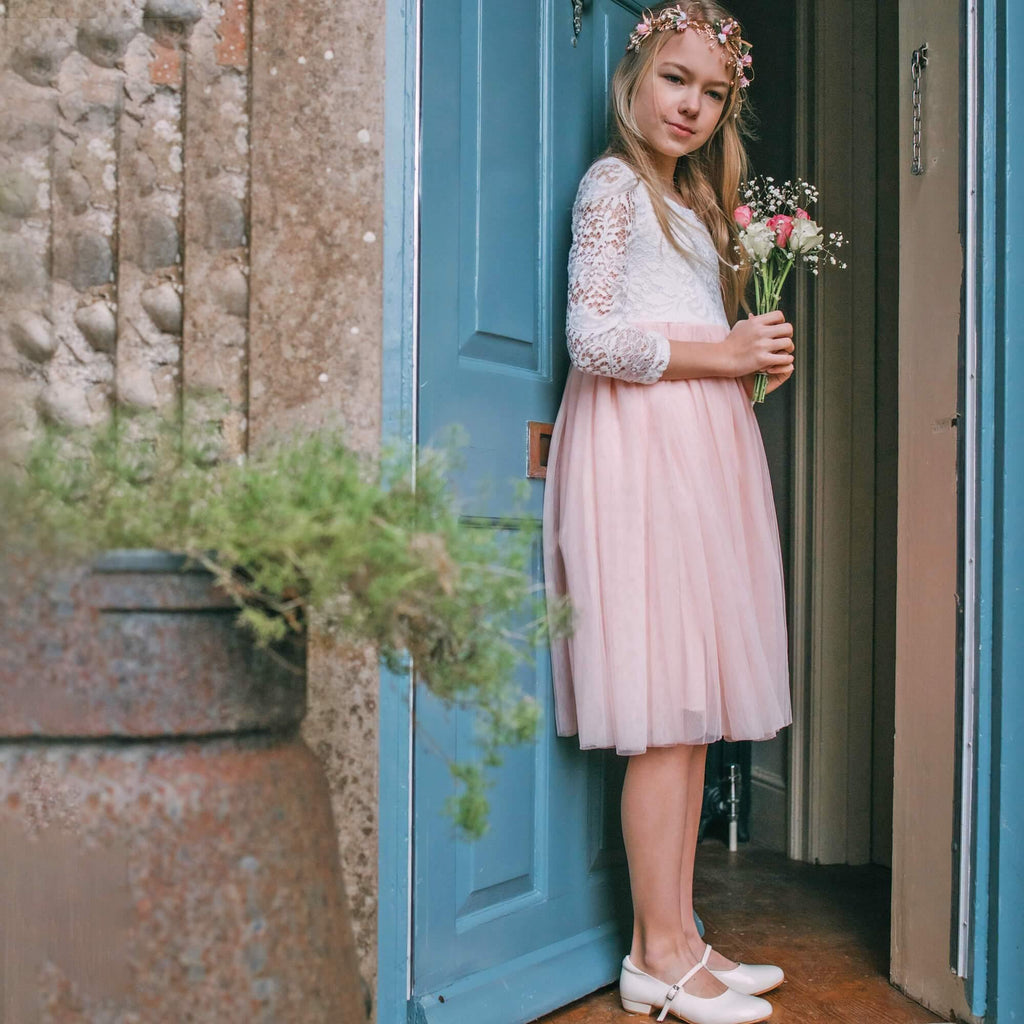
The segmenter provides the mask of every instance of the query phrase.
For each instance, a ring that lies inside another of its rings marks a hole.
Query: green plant
[[[417,677],[444,701],[476,712],[481,763],[449,763],[459,789],[447,808],[465,837],[479,837],[487,828],[487,769],[501,763],[501,747],[533,738],[540,715],[536,703],[514,683],[515,668],[543,642],[553,621],[559,630],[567,625],[568,609],[549,620],[541,594],[528,573],[536,529],[514,519],[484,530],[462,519],[449,485],[451,453],[420,450],[413,475],[408,453],[393,452],[375,461],[354,455],[336,428],[288,438],[231,462],[212,457],[210,439],[172,418],[121,416],[85,435],[45,431],[16,472],[6,472],[0,494],[8,545],[17,544],[44,557],[75,560],[116,548],[156,548],[184,553],[210,571],[239,605],[238,620],[264,647],[290,634],[304,634],[313,616],[317,627],[376,647],[385,664],[398,671],[412,658]]]

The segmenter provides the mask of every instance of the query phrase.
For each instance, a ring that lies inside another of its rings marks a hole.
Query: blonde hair
[[[748,123],[747,100],[733,79],[720,119],[712,135],[698,150],[678,158],[673,178],[682,200],[706,225],[719,255],[719,275],[724,308],[731,324],[738,318],[740,306],[749,312],[744,293],[752,269],[742,256],[733,212],[739,204],[739,184],[748,176],[748,158],[742,137],[753,136]],[[668,242],[682,255],[690,260],[694,254],[683,247],[670,225],[686,228],[680,215],[669,207],[652,157],[650,145],[639,129],[632,109],[636,93],[646,76],[652,75],[658,53],[673,33],[658,30],[636,50],[626,52],[614,71],[611,86],[611,122],[608,148],[603,155],[615,155],[628,162],[648,190],[656,218]],[[649,8],[653,16],[665,8],[679,6],[692,18],[709,22],[732,17],[726,9],[712,0],[693,0],[682,3],[668,1]]]

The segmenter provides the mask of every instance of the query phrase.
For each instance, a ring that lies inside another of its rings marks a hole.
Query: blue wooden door
[[[418,423],[420,441],[428,443],[456,423],[469,435],[459,487],[469,503],[464,511],[485,525],[510,512],[513,483],[526,477],[527,421],[553,421],[565,377],[564,317],[571,206],[580,176],[605,142],[608,79],[637,18],[637,7],[613,0],[588,2],[575,48],[570,0],[517,0],[516,4],[467,0],[422,0],[422,124]],[[500,1023],[530,1020],[613,979],[628,945],[628,889],[617,813],[623,763],[611,753],[580,753],[576,739],[555,737],[548,661],[545,652],[520,680],[546,712],[542,735],[533,746],[511,751],[492,791],[491,832],[475,845],[457,841],[441,808],[453,785],[443,756],[472,757],[472,724],[465,715],[446,711],[420,687],[416,694],[414,777],[412,1020]],[[526,514],[540,518],[543,483],[533,480]],[[534,558],[538,580],[541,572],[539,544]]]

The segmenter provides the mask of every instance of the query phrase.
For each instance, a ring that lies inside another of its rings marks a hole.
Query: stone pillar
[[[117,408],[176,408],[184,385],[209,396],[193,414],[218,423],[222,454],[236,455],[286,430],[342,420],[354,448],[372,454],[380,441],[381,266],[384,21],[377,6],[338,0],[0,0],[0,458],[17,458],[45,418],[77,430],[101,421]],[[303,733],[328,769],[362,972],[371,985],[375,976],[377,864],[377,667],[371,653],[332,649],[324,637],[311,642],[309,711]]]
[[[384,22],[379,6],[349,0],[309,0],[300,5],[271,0],[254,0],[252,67],[252,200],[249,413],[250,443],[257,445],[286,431],[342,421],[351,445],[364,452],[376,451],[380,433],[382,265]],[[309,709],[302,731],[307,742],[325,764],[330,782],[361,969],[372,984],[376,970],[378,669],[371,653],[339,649],[314,635],[309,656]]]

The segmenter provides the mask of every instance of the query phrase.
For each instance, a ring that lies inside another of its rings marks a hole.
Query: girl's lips
[[[691,137],[694,133],[693,129],[686,127],[686,126],[671,122],[667,122],[670,129],[676,134],[682,137]]]

